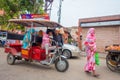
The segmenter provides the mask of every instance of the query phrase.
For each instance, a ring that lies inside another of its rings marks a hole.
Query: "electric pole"
[[[62,1],[64,0],[60,0],[59,5],[58,16],[58,23],[61,23],[61,13]]]
[[[51,16],[51,12],[52,4],[54,0],[45,0],[45,6],[44,11],[50,15],[48,16]]]

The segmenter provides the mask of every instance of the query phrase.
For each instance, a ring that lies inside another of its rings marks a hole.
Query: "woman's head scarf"
[[[86,39],[84,43],[86,46],[91,46],[96,47],[96,42],[95,33],[95,29],[94,28],[90,28],[88,31]]]

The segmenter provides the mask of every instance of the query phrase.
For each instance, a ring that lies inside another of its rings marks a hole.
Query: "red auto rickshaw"
[[[22,44],[18,43],[20,44],[16,43],[8,43],[5,47],[5,53],[8,53],[7,58],[7,63],[11,65],[13,65],[14,64],[16,60],[23,60],[31,62],[36,62],[36,61],[44,65],[48,65],[55,64],[55,69],[56,67],[57,71],[61,72],[65,72],[68,69],[69,65],[69,64],[65,56],[62,55],[60,50],[61,50],[62,47],[59,47],[57,44],[58,43],[53,40],[56,44],[55,48],[54,47],[54,51],[49,53],[51,55],[49,59],[48,57],[49,61],[50,62],[44,63],[42,62],[46,60],[46,58],[45,49],[43,49],[35,45],[34,46],[32,45],[36,43],[35,42],[31,43],[28,49],[24,49],[22,48]],[[40,27],[44,27],[48,28],[53,29],[57,27],[60,28],[58,27],[62,27],[61,25],[55,22],[45,20],[25,19],[10,19],[9,22],[13,24],[14,22],[14,24],[18,24],[26,27],[27,26],[31,27],[29,28]],[[16,40],[23,40],[23,36],[25,35],[16,34],[12,33],[9,33],[8,31],[7,36],[8,41],[9,39]]]

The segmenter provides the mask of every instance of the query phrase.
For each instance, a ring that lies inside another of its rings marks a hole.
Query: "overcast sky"
[[[120,0],[63,0],[62,5],[61,21],[61,24],[64,26],[69,27],[74,26],[78,26],[78,19],[82,18],[97,17],[101,16],[114,15],[120,14]],[[57,14],[59,6],[59,0],[54,0],[52,9],[51,20],[56,21],[58,21],[58,17]]]

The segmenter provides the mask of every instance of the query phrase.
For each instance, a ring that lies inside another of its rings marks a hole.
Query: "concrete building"
[[[83,47],[82,44],[86,37],[86,36],[88,29],[92,27],[95,28],[96,34],[96,35],[97,51],[100,52],[104,52],[105,46],[116,44],[120,44],[120,15],[114,15],[110,16],[106,16],[98,17],[89,18],[79,19],[79,36],[82,32],[82,40],[79,41],[79,45],[82,45],[79,47]]]

